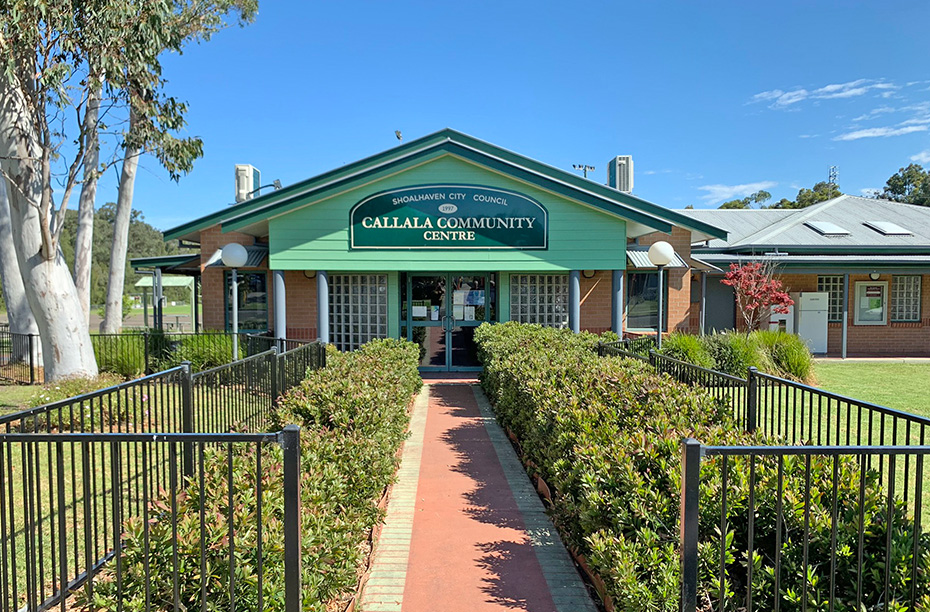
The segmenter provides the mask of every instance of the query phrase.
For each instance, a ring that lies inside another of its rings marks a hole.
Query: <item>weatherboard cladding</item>
[[[351,271],[397,270],[404,271],[565,271],[575,269],[625,269],[626,224],[623,219],[524,183],[453,156],[445,155],[400,173],[344,191],[332,197],[272,218],[269,222],[270,269],[317,269]],[[491,250],[483,249],[445,250],[392,250],[388,253],[376,250],[351,249],[349,243],[348,212],[360,201],[376,193],[405,186],[449,183],[451,176],[459,184],[480,185],[519,192],[541,203],[548,210],[549,222],[548,248],[544,250]]]

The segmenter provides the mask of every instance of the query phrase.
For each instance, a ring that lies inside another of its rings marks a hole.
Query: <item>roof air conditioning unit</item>
[[[622,192],[628,193],[632,193],[633,189],[633,160],[631,155],[620,155],[611,160],[608,164],[608,185]]]
[[[236,203],[240,203],[252,199],[254,191],[261,186],[261,174],[258,169],[248,164],[235,164],[235,199]]]

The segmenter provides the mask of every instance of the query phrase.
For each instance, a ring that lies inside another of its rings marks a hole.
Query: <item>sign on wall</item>
[[[355,249],[517,249],[523,250],[546,249],[548,236],[548,212],[539,202],[516,192],[481,186],[448,184],[438,184],[403,188],[375,194],[359,202],[350,210],[350,248]]]

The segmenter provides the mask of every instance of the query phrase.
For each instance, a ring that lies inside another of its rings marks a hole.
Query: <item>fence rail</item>
[[[681,604],[685,612],[699,609],[732,610],[825,609],[920,610],[930,598],[930,475],[923,465],[928,454],[928,418],[854,399],[749,369],[745,379],[690,364],[649,350],[646,356],[636,353],[626,341],[599,345],[598,354],[630,356],[650,363],[656,370],[686,384],[699,385],[730,407],[745,430],[764,434],[772,446],[705,446],[695,440],[682,441],[681,531]]]
[[[281,519],[285,532],[296,533],[299,508],[299,438],[296,426],[280,432],[267,434],[41,434],[0,434],[0,611],[70,609],[69,596],[75,593],[92,609],[100,609],[100,601],[112,603],[111,609],[208,609],[254,609],[264,609],[262,581],[275,578],[264,571],[269,558],[284,562],[287,591],[296,591],[290,581],[296,580],[297,604],[288,603],[288,610],[299,609],[299,562],[299,542],[284,541],[283,559],[277,543],[269,547],[265,512]],[[277,460],[274,447],[281,445],[283,457]],[[284,470],[262,468],[283,462]],[[274,488],[279,493],[267,497],[265,491]],[[222,536],[223,546],[214,545]]]
[[[11,332],[8,327],[0,328],[0,379],[23,384],[36,384],[38,377],[38,336],[27,334],[19,334]]]

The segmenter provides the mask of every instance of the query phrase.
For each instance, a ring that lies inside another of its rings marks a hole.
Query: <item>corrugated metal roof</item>
[[[656,269],[656,266],[652,264],[648,257],[648,247],[627,247],[627,259],[630,267],[640,269]],[[674,260],[666,268],[688,268],[689,266],[676,251]]]
[[[850,265],[860,263],[865,264],[904,265],[926,264],[930,267],[930,255],[840,255],[800,254],[796,255],[786,254],[781,254],[765,256],[750,256],[733,253],[702,253],[700,258],[709,263],[718,264],[728,264],[732,262],[765,260],[777,263],[789,263],[836,264]]]
[[[714,240],[706,248],[730,248],[734,249],[783,247],[830,248],[853,247],[857,248],[912,247],[930,249],[930,208],[883,200],[844,195],[807,208],[795,210],[687,210],[683,212],[707,223],[711,223],[730,232],[728,241]],[[882,234],[865,224],[876,222],[891,222],[911,232],[907,235]],[[849,232],[844,235],[824,235],[809,227],[809,223],[826,223],[838,226]]]
[[[254,268],[260,266],[268,253],[268,245],[252,245],[246,246],[247,254],[247,260],[243,268]],[[218,249],[209,259],[205,267],[218,267],[225,268],[222,259],[222,249]]]

